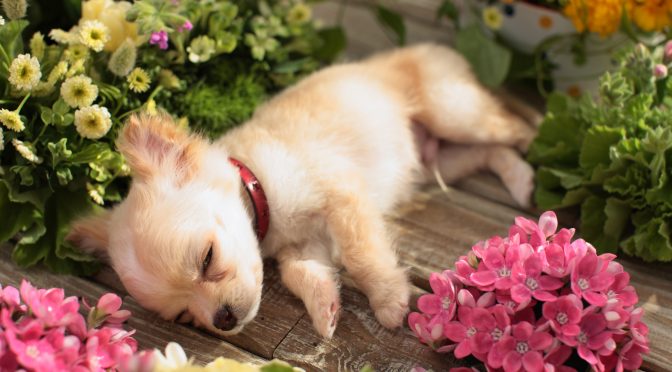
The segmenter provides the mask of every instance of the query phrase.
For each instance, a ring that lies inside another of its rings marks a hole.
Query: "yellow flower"
[[[148,90],[150,85],[150,78],[147,72],[141,68],[134,68],[128,76],[126,81],[129,83],[129,87],[133,92],[140,93],[144,92]]]
[[[29,90],[36,86],[42,75],[40,69],[39,61],[34,57],[29,54],[19,54],[12,62],[9,69],[9,82],[15,87],[20,90]]]
[[[70,77],[72,77],[76,75],[83,74],[85,71],[85,67],[84,65],[85,61],[84,59],[80,59],[76,61],[69,67],[69,68],[65,76],[69,78]]]
[[[57,43],[62,44],[73,44],[79,42],[79,38],[75,31],[77,29],[75,28],[69,32],[65,31],[61,29],[52,29],[49,33],[50,38]]]
[[[24,143],[24,142],[17,139],[12,139],[12,143],[15,148],[20,155],[27,160],[33,163],[40,164],[43,160],[41,157],[37,156],[31,146]]]
[[[617,31],[620,27],[623,11],[623,0],[569,0],[563,11],[566,16],[572,21],[577,31],[581,32],[588,31],[596,33],[603,37],[605,37]]]
[[[60,61],[51,71],[48,76],[47,81],[48,84],[54,85],[65,75],[68,70],[68,63],[65,61]]]
[[[136,45],[139,38],[136,24],[126,21],[126,14],[131,7],[131,3],[126,1],[100,0],[89,0],[82,3],[82,21],[91,20],[96,20],[102,22],[109,30],[110,39],[105,45],[104,50],[110,52],[115,50],[129,37]]]
[[[74,63],[79,60],[87,59],[89,55],[89,50],[86,46],[76,43],[78,44],[72,44],[68,46],[64,52],[64,57],[69,63]]]
[[[672,0],[629,0],[629,13],[632,20],[638,27],[647,32],[654,31],[660,31],[669,26],[672,25]]]
[[[7,128],[16,132],[20,132],[24,130],[25,127],[19,115],[16,111],[10,111],[6,109],[0,109],[0,122]]]
[[[485,25],[491,29],[496,30],[500,29],[503,22],[503,18],[502,14],[497,7],[493,6],[488,6],[483,9],[482,14],[482,18]]]
[[[307,4],[301,3],[297,3],[290,9],[287,15],[286,19],[289,24],[302,24],[306,22],[311,18],[312,14],[311,8],[306,5]]]
[[[39,97],[44,97],[49,95],[54,91],[55,87],[54,85],[49,83],[50,82],[42,82],[41,80],[31,92],[32,96]]]
[[[104,136],[110,129],[112,125],[111,116],[107,108],[96,105],[93,105],[76,110],[74,122],[77,132],[83,137],[91,139],[98,139]]]
[[[151,99],[147,101],[146,106],[146,110],[149,114],[150,116],[154,116],[158,114],[156,103],[157,102],[153,99]]]
[[[80,42],[96,52],[102,51],[107,42],[110,40],[110,36],[108,27],[100,21],[94,20],[86,20],[80,27],[79,32]]]
[[[67,78],[61,86],[61,96],[68,105],[73,108],[90,106],[95,100],[98,94],[98,87],[94,85],[89,77],[81,75]]]

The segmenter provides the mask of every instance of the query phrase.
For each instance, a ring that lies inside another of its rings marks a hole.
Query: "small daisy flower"
[[[497,30],[501,28],[503,21],[503,17],[501,13],[497,7],[493,6],[489,6],[484,8],[482,13],[482,17],[483,21],[489,29]]]
[[[89,55],[89,49],[85,45],[79,44],[72,44],[68,46],[63,55],[66,60],[70,63],[74,63],[79,60],[87,59]]]
[[[38,164],[42,163],[43,159],[35,154],[34,150],[32,149],[30,145],[23,142],[17,139],[12,139],[12,143],[15,148],[20,155],[27,160],[33,163]]]
[[[16,132],[20,132],[24,130],[25,127],[19,115],[16,111],[10,111],[6,109],[0,109],[0,122],[7,128]]]
[[[101,22],[96,20],[87,20],[82,25],[79,31],[80,42],[96,52],[102,51],[104,46],[110,39],[110,35],[108,27]]]
[[[67,78],[61,86],[61,96],[68,105],[73,108],[90,106],[95,100],[98,94],[98,87],[94,85],[89,77],[81,75]]]
[[[310,7],[302,3],[298,3],[293,6],[289,11],[286,18],[289,24],[302,24],[308,21],[312,16]]]
[[[30,90],[37,85],[42,75],[40,69],[40,65],[38,59],[28,54],[19,54],[12,62],[9,69],[9,82],[15,87],[20,90]]]
[[[111,116],[107,108],[96,105],[90,106],[78,109],[75,113],[75,117],[74,122],[77,132],[82,136],[89,139],[98,139],[104,136],[110,129],[112,125]]]
[[[128,76],[127,80],[129,87],[133,92],[140,93],[144,92],[148,90],[150,86],[150,78],[148,74],[144,69],[140,68],[134,68]]]
[[[65,61],[60,61],[51,71],[48,76],[47,81],[48,84],[54,85],[65,75],[68,70],[68,63]]]
[[[52,29],[49,33],[49,37],[54,41],[59,44],[74,44],[79,42],[79,37],[74,32],[70,32],[59,29]]]

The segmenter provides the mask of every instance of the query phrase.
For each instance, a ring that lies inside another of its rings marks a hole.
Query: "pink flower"
[[[582,298],[592,305],[599,306],[604,306],[607,301],[607,297],[603,292],[612,285],[614,278],[613,274],[606,271],[608,264],[601,256],[599,257],[593,252],[589,251],[576,261],[571,276],[571,289],[577,296]]]
[[[578,325],[581,319],[582,315],[583,306],[580,299],[576,296],[572,294],[560,297],[556,301],[544,303],[542,309],[543,316],[549,321],[554,331],[561,335],[572,336],[578,335],[581,329]]]
[[[459,309],[459,321],[450,322],[444,326],[444,334],[451,340],[458,343],[454,353],[457,358],[463,358],[471,354],[484,362],[488,352],[493,344],[497,343],[501,338],[508,334],[510,326],[510,319],[503,306],[499,305],[489,309],[461,307]]]
[[[78,300],[75,296],[64,298],[64,289],[54,288],[48,290],[40,289],[35,289],[31,284],[24,280],[21,285],[20,292],[23,300],[28,306],[36,318],[43,322],[47,326],[58,326],[67,325],[82,315],[78,314],[79,304]]]
[[[160,49],[164,50],[168,49],[168,35],[166,31],[165,30],[161,30],[157,32],[153,32],[150,37],[149,43],[152,45],[158,45]]]
[[[510,245],[503,254],[494,247],[487,250],[477,272],[471,274],[470,279],[482,290],[492,290],[494,288],[502,290],[510,289],[513,284],[511,276],[514,264],[519,261],[523,260],[532,252],[530,247],[526,245]]]
[[[551,346],[553,342],[553,338],[549,332],[535,332],[533,325],[525,321],[517,324],[513,325],[511,335],[507,336],[494,346],[488,355],[488,363],[491,367],[498,368],[503,368],[505,372],[528,371],[543,371],[544,367],[543,352]]]
[[[619,272],[614,275],[614,281],[606,290],[607,304],[619,304],[624,307],[632,306],[636,305],[638,301],[638,297],[634,287],[629,285],[630,279],[630,275],[626,272]]]
[[[186,20],[183,25],[177,27],[179,28],[177,28],[178,32],[180,32],[189,31],[193,29],[193,24],[188,20]]]
[[[653,74],[656,79],[664,79],[668,74],[668,69],[666,65],[662,64],[656,64],[653,69]]]
[[[550,211],[544,213],[540,216],[538,224],[530,220],[523,217],[515,217],[515,226],[521,230],[519,230],[514,228],[514,231],[518,231],[522,230],[526,234],[530,234],[529,243],[531,246],[535,248],[545,243],[547,238],[552,236],[555,232],[558,225],[557,218],[554,212]],[[527,236],[521,236],[521,242],[527,242]]]
[[[47,340],[37,338],[33,338],[23,341],[19,339],[13,330],[7,328],[5,335],[10,349],[16,356],[17,361],[24,367],[40,371],[55,370],[54,348]]]
[[[419,339],[419,340],[435,349],[437,345],[437,342],[445,339],[444,334],[443,323],[437,319],[432,319],[425,315],[415,312],[409,314],[408,320],[409,327]]]
[[[473,307],[488,308],[495,304],[496,297],[493,292],[481,292],[473,288],[468,289],[462,289],[458,292],[457,299],[458,304],[461,306]],[[476,293],[477,297],[474,297],[473,291]]]
[[[556,290],[563,286],[563,282],[556,278],[550,276],[542,275],[543,266],[543,262],[540,254],[535,253],[529,256],[522,265],[519,264],[515,265],[512,277],[515,284],[511,288],[511,296],[513,300],[521,304],[529,303],[532,297],[541,301],[554,301],[557,295],[551,292]]]
[[[19,291],[15,288],[11,286],[8,286],[4,288],[0,287],[0,300],[12,310],[20,306],[20,298]]]
[[[576,336],[556,335],[562,342],[569,346],[577,348],[580,357],[593,366],[598,364],[597,354],[604,355],[611,353],[615,348],[615,344],[612,338],[612,332],[607,329],[607,322],[602,314],[596,313],[584,315],[579,324],[580,330]]]
[[[431,288],[434,293],[421,296],[418,300],[418,307],[422,312],[433,317],[438,317],[442,323],[447,323],[454,318],[456,306],[456,289],[452,280],[444,274],[436,273],[432,273],[429,280]]]
[[[130,317],[131,313],[127,310],[120,310],[122,303],[121,298],[115,294],[111,293],[107,293],[101,297],[95,307],[90,309],[91,313],[89,316],[89,321],[93,321],[96,325],[95,326],[105,323],[106,324],[113,327],[118,327]]]

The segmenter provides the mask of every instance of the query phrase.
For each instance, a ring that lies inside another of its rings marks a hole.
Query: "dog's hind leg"
[[[288,247],[281,249],[277,256],[282,281],[289,290],[303,301],[317,331],[320,335],[326,338],[331,338],[336,327],[340,308],[339,289],[335,268],[330,265],[328,254],[324,254],[327,249],[319,245],[298,248]]]
[[[529,207],[534,184],[534,172],[532,167],[523,159],[519,153],[510,147],[499,145],[444,145],[439,150],[435,161],[437,165],[440,175],[446,183],[452,183],[469,175],[481,170],[489,170],[496,174],[502,181],[518,204],[524,207]]]

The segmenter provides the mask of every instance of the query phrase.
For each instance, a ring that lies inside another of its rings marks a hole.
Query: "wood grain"
[[[324,340],[314,331],[309,316],[304,316],[275,351],[274,356],[310,371],[357,371],[369,364],[375,371],[407,371],[416,366],[441,371],[460,364],[449,354],[437,354],[423,345],[405,328],[391,331],[380,326],[368,306],[366,298],[361,294],[349,288],[344,288],[342,292],[342,311],[333,339]]]

